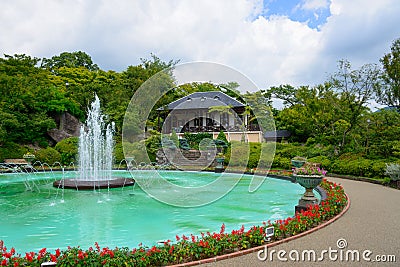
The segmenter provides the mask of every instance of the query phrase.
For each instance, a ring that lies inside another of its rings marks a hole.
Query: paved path
[[[219,261],[215,263],[201,265],[205,266],[219,267],[238,266],[296,266],[400,266],[400,191],[379,185],[368,183],[336,178],[329,178],[330,181],[342,184],[351,201],[351,205],[348,211],[339,219],[326,227],[308,235],[280,245],[270,248],[268,254],[273,248],[275,251],[284,250],[288,253],[292,250],[297,250],[301,254],[305,250],[315,250],[318,258],[323,250],[334,250],[343,251],[344,259],[347,250],[357,250],[361,253],[366,250],[374,252],[369,256],[372,260],[377,255],[395,255],[396,259],[396,263],[367,262],[362,260],[360,262],[344,261],[333,261],[329,260],[329,256],[325,253],[324,261],[318,262],[295,262],[289,259],[287,253],[288,262],[280,262],[275,252],[272,263],[269,258],[265,261],[258,260],[257,253],[252,253],[238,257]],[[347,241],[347,247],[341,250],[337,246],[337,240],[343,238]]]

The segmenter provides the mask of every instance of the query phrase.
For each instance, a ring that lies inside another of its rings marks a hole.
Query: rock
[[[59,128],[55,128],[48,131],[48,135],[57,143],[64,139],[75,136],[79,136],[80,130],[80,128],[82,124],[77,118],[67,112],[64,112],[60,115],[55,116],[55,120]]]

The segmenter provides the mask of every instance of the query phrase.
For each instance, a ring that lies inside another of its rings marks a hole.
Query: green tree
[[[83,67],[91,71],[95,71],[99,70],[98,65],[93,63],[92,59],[87,53],[80,51],[74,52],[64,52],[57,56],[53,56],[53,57],[49,59],[45,58],[42,59],[41,67],[54,71],[62,67],[75,68]]]
[[[382,104],[395,107],[400,108],[400,38],[395,40],[392,44],[390,53],[384,55],[380,60],[383,67],[383,79],[384,83],[382,87],[378,87],[376,91],[377,95],[377,101]]]
[[[271,87],[266,91],[264,95],[271,101],[272,98],[275,98],[283,100],[283,104],[290,107],[296,105],[297,103],[298,105],[300,100],[296,97],[296,93],[298,89],[288,84],[284,85],[276,86]]]

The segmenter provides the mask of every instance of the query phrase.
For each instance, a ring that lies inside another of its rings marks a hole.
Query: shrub
[[[4,161],[4,159],[11,159],[22,158],[25,153],[29,151],[30,150],[25,147],[20,145],[13,142],[7,142],[0,146],[0,162]]]
[[[288,170],[292,169],[291,159],[289,158],[283,157],[277,154],[276,154],[273,160],[272,165],[273,168],[280,168]]]
[[[291,144],[287,144],[284,146],[279,146],[279,150],[277,146],[277,149],[276,154],[280,155],[280,156],[291,159],[292,158],[296,156],[308,157],[307,156],[307,150],[308,148],[304,146],[295,146]]]
[[[185,132],[184,135],[184,137],[187,141],[192,149],[196,149],[197,150],[199,149],[199,145],[202,140],[207,138],[208,139],[213,139],[213,138],[212,134],[208,133],[196,133],[196,134]]]
[[[121,142],[117,142],[114,147],[114,148],[113,152],[114,160],[116,163],[120,163],[125,158],[124,156],[122,144]]]
[[[313,163],[320,163],[322,168],[329,170],[331,166],[331,161],[328,157],[324,156],[315,156],[317,157],[308,158],[307,161]]]
[[[224,132],[222,131],[220,131],[216,139],[225,142],[225,144],[228,144],[228,141]]]
[[[370,166],[371,172],[371,177],[376,178],[382,178],[385,176],[386,166],[386,162],[383,160],[375,160],[377,161],[372,161],[371,168]]]
[[[145,140],[145,144],[147,151],[147,153],[149,157],[151,162],[157,161],[156,160],[156,154],[161,145],[161,134],[156,131],[152,131],[151,134],[152,135]],[[136,148],[140,148],[142,146],[136,146]],[[144,161],[147,162],[148,160]]]
[[[231,146],[227,148],[225,160],[226,163],[232,166],[238,166],[250,168],[256,168],[258,164],[260,158],[261,148],[261,143],[252,143],[254,142],[244,143],[236,141],[232,141]],[[234,152],[234,154],[231,153]]]
[[[177,148],[178,146],[179,148],[179,141],[178,136],[175,130],[173,130],[171,134],[170,138]]]
[[[51,147],[48,147],[44,149],[41,149],[35,152],[36,160],[42,162],[42,163],[46,163],[50,165],[54,164],[56,162],[61,162],[61,155],[58,151]]]
[[[152,157],[153,158],[150,158],[150,154],[148,153],[147,152],[145,141],[139,141],[141,142],[127,143],[123,143],[123,150],[128,157],[133,157],[135,162],[138,164],[142,162],[149,163],[150,163],[150,160],[156,159],[156,152],[158,151],[155,151]],[[120,155],[118,159],[120,161],[124,159],[124,154],[122,151],[122,144],[121,147],[119,154]]]
[[[184,150],[189,150],[190,148],[190,147],[186,138],[181,138],[183,139],[179,139],[179,148],[183,149]]]
[[[400,164],[386,164],[386,167],[385,174],[389,176],[392,181],[396,181],[400,180]]]
[[[78,155],[78,147],[79,141],[78,137],[71,137],[65,139],[61,141],[56,144],[55,149],[60,153],[61,157],[61,163],[64,165],[68,165],[72,162],[76,162]]]

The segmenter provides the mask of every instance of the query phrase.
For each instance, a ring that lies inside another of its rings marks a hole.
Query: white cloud
[[[328,74],[335,71],[337,60],[346,58],[356,65],[375,62],[384,54],[388,52],[392,41],[400,36],[399,24],[400,0],[332,0],[329,7],[331,14],[326,23],[317,30],[311,28],[305,23],[295,22],[284,16],[271,16],[267,19],[261,16],[262,8],[262,1],[229,0],[223,1],[181,1],[177,0],[165,1],[149,0],[126,1],[40,0],[36,1],[4,0],[0,10],[0,53],[12,54],[17,53],[24,53],[39,57],[50,57],[65,51],[73,51],[82,50],[88,53],[101,68],[122,71],[128,66],[138,64],[140,58],[148,58],[151,52],[165,60],[178,59],[182,62],[199,61],[210,61],[228,65],[244,73],[261,88],[287,83],[294,85],[315,84],[325,81]],[[322,0],[301,1],[302,9],[316,9],[325,7],[328,1]]]
[[[315,10],[324,8],[328,8],[329,6],[329,1],[327,0],[303,0],[300,4],[300,9],[307,10]]]

